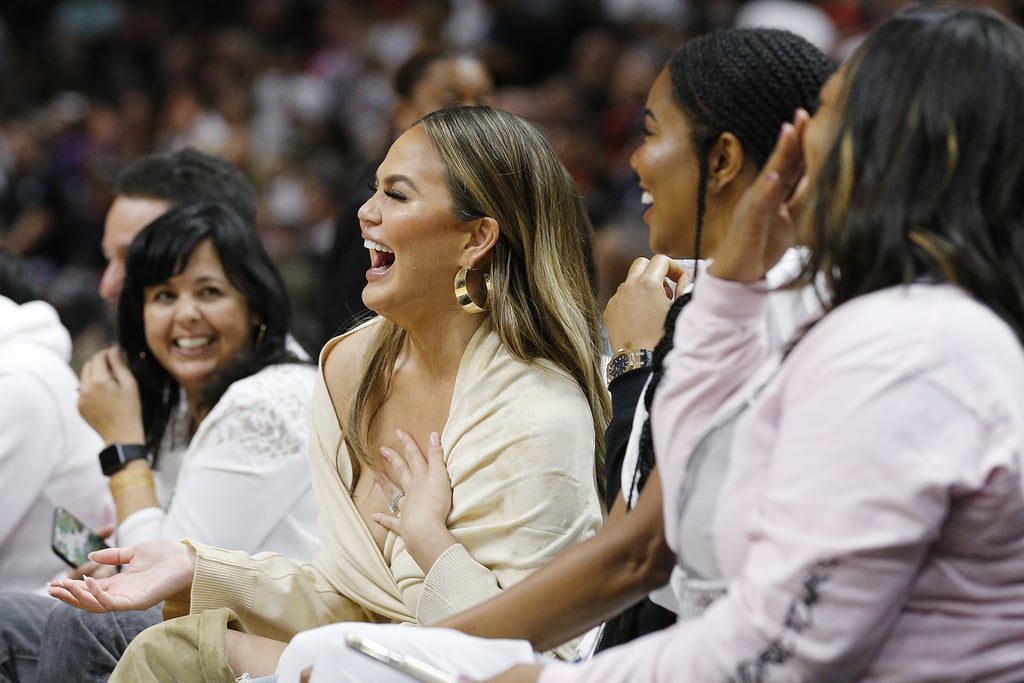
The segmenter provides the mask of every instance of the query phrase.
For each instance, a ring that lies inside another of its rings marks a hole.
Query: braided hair
[[[709,154],[723,133],[731,133],[738,139],[747,158],[762,168],[773,150],[782,124],[791,120],[796,109],[801,107],[813,113],[817,106],[819,90],[835,69],[834,63],[805,39],[785,30],[761,28],[719,30],[689,41],[673,52],[666,67],[670,73],[672,97],[691,125],[691,140],[699,160],[699,174],[696,195],[696,231],[693,257],[700,259],[709,169]],[[635,504],[634,493],[643,489],[655,464],[651,432],[650,411],[654,395],[663,374],[665,357],[673,347],[673,335],[679,313],[692,297],[687,292],[673,302],[666,317],[664,335],[654,349],[651,377],[643,399],[648,415],[640,434],[638,462],[634,475],[634,485],[624,493],[629,508]],[[643,601],[606,624],[599,649],[636,637],[638,610]]]

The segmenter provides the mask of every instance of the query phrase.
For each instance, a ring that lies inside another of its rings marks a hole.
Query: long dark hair
[[[816,238],[805,282],[822,273],[831,297],[832,308],[863,294],[918,280],[949,282],[964,289],[1006,321],[1024,343],[1024,137],[1019,126],[1024,106],[1024,31],[991,11],[967,8],[918,7],[897,16],[871,33],[846,66],[845,101],[839,132],[824,163],[808,217]]]
[[[691,141],[699,159],[699,176],[695,194],[697,221],[693,256],[700,259],[702,231],[705,213],[710,152],[722,134],[731,132],[739,140],[745,156],[761,168],[771,153],[782,124],[792,119],[797,108],[802,107],[812,112],[817,108],[819,90],[836,68],[834,63],[808,41],[790,32],[777,29],[722,29],[689,41],[675,51],[667,64],[673,98],[691,126]],[[678,298],[670,308],[665,321],[665,334],[654,349],[651,380],[642,399],[649,412],[663,370],[664,358],[672,347],[676,318],[691,298],[688,293]],[[638,635],[641,611],[649,609],[646,601],[641,601],[608,622],[604,629],[598,650],[630,640]],[[635,485],[623,490],[624,499],[632,506],[633,491],[643,490],[655,463],[649,416],[641,430],[637,468],[634,475]],[[691,192],[691,188],[679,188],[679,192]]]
[[[259,322],[252,330],[252,344],[245,348],[202,393],[202,407],[207,410],[213,407],[231,383],[273,364],[300,361],[286,348],[291,312],[289,300],[281,277],[255,233],[233,210],[222,204],[203,202],[175,207],[152,222],[133,240],[127,256],[125,281],[118,305],[118,338],[131,370],[139,386],[147,448],[156,455],[172,412],[179,403],[179,385],[157,361],[146,345],[144,323],[144,290],[182,272],[195,249],[203,242],[212,242],[227,278],[244,296],[251,312]]]

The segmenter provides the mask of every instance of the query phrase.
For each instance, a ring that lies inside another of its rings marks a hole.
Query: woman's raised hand
[[[85,611],[96,612],[143,610],[190,589],[195,569],[195,551],[191,546],[172,540],[150,540],[125,548],[108,548],[90,553],[90,560],[102,565],[124,565],[123,571],[101,579],[86,576],[83,580],[56,579],[50,583],[48,590],[50,595]]]
[[[426,457],[412,438],[400,429],[395,431],[402,444],[402,454],[385,446],[380,449],[383,460],[382,470],[376,473],[377,484],[392,501],[391,514],[378,513],[373,515],[375,521],[403,538],[407,549],[425,574],[441,554],[457,541],[447,528],[447,522],[452,506],[452,489],[439,434],[431,433]]]
[[[83,365],[78,405],[79,413],[100,435],[107,444],[115,442],[141,444],[145,442],[145,438],[138,385],[124,359],[119,347],[111,347],[97,352]]]
[[[718,278],[742,282],[753,282],[761,279],[778,261],[786,250],[795,244],[797,235],[793,211],[802,198],[802,191],[794,193],[803,174],[802,136],[810,115],[802,109],[797,112],[793,123],[784,124],[775,148],[755,181],[739,200],[734,211],[731,225],[708,272]]]
[[[638,258],[631,265],[626,278],[609,301],[604,312],[604,320],[613,352],[619,349],[653,349],[663,335],[665,318],[674,296],[674,290],[667,285],[668,280],[678,284],[684,273],[684,269],[679,263],[664,255],[659,254],[650,258]]]

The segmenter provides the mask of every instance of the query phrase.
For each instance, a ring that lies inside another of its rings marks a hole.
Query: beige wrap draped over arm
[[[582,390],[566,373],[547,361],[522,362],[508,354],[488,321],[483,323],[466,348],[457,374],[449,417],[441,436],[454,493],[449,527],[458,542],[442,554],[425,577],[398,536],[389,533],[382,554],[351,499],[353,468],[323,376],[324,360],[343,336],[329,342],[323,350],[311,415],[311,465],[322,544],[313,562],[297,562],[269,552],[250,556],[188,541],[198,552],[190,605],[167,601],[164,618],[228,608],[208,629],[220,633],[185,635],[186,642],[198,638],[196,657],[222,657],[224,625],[283,641],[302,630],[340,621],[404,622],[428,625],[485,600],[525,577],[568,547],[594,534],[602,520],[595,484],[593,419]],[[111,680],[132,667],[132,680],[147,680],[145,672],[128,665],[134,651],[147,646],[134,642]],[[200,671],[212,670],[214,662],[192,662]],[[172,624],[167,622],[148,630],[140,639]]]

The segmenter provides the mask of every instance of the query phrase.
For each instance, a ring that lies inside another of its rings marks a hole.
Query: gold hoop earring
[[[474,301],[470,293],[467,281],[469,272],[477,269],[467,267],[463,267],[457,272],[454,283],[455,297],[460,306],[467,312],[473,314],[483,313],[488,309],[492,293],[492,288],[490,273],[482,273],[485,292],[485,298],[481,305]]]
[[[267,330],[267,326],[265,323],[261,323],[258,330],[257,337],[255,343],[255,348],[259,349],[262,344]]]

